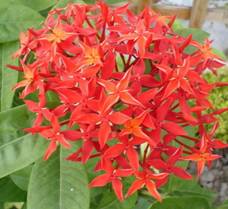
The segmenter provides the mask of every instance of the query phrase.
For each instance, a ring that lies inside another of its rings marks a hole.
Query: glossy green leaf
[[[29,166],[24,168],[18,171],[17,171],[10,175],[10,177],[12,180],[21,190],[26,191],[27,191],[28,187],[29,180],[32,168],[32,165]]]
[[[163,200],[162,203],[157,202],[153,204],[153,206],[149,209],[211,209],[211,207],[207,200],[203,198],[195,196],[183,196],[181,197],[170,197]]]
[[[25,192],[16,186],[13,182],[9,177],[5,177],[5,178],[0,179],[0,187],[1,193],[0,198],[0,202],[23,202],[26,198],[26,192]]]
[[[61,148],[59,148],[51,157],[48,161],[43,161],[42,159],[36,162],[32,170],[28,191],[27,205],[28,209],[80,209],[89,209],[89,191],[87,175],[84,168],[81,164],[67,161],[65,159],[67,155],[68,157],[69,151]]]
[[[9,109],[12,105],[13,102],[14,92],[12,89],[12,88],[16,83],[18,79],[18,72],[10,69],[5,66],[8,64],[14,65],[18,62],[16,60],[12,58],[12,54],[17,50],[18,46],[18,42],[8,42],[10,43],[5,43],[0,45],[0,60],[1,66],[0,64],[1,78],[1,94],[0,92],[1,98],[1,111]]]
[[[28,111],[25,105],[24,105],[13,108],[9,109],[11,110],[4,111],[0,113],[0,146],[12,141],[13,140],[26,134],[24,130],[23,132],[23,129],[31,126],[33,118],[33,114]]]
[[[0,12],[0,32],[1,30],[0,37],[0,43],[12,41],[17,40],[20,32],[25,30],[31,27],[38,27],[43,20],[42,16],[37,12],[28,7],[21,5],[10,4],[10,6],[1,9]]]

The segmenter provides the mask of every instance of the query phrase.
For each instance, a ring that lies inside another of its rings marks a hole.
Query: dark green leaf
[[[48,14],[52,8],[53,7],[47,7],[49,8],[39,11],[39,12],[43,17],[47,17],[48,15]]]
[[[12,89],[12,88],[16,83],[18,79],[18,72],[10,69],[5,66],[8,64],[14,65],[18,62],[16,60],[12,58],[12,54],[17,50],[18,46],[18,42],[8,42],[10,43],[5,43],[0,45],[0,56],[1,70],[0,68],[1,74],[1,111],[9,109],[12,105],[14,93]]]
[[[0,43],[12,41],[17,40],[20,32],[25,30],[31,27],[35,27],[39,26],[43,19],[41,15],[32,9],[25,6],[21,5],[10,4],[10,6],[0,10],[0,32],[1,30],[0,37]]]
[[[99,204],[93,209],[131,209],[133,208],[135,204],[137,199],[137,195],[136,193],[128,198],[122,202],[119,201],[114,193],[111,188],[109,189],[103,190],[103,194]]]
[[[88,181],[86,173],[83,166],[81,164],[68,161],[64,160],[69,153],[67,150],[60,148],[51,157],[48,161],[39,160],[35,164],[33,168],[29,184],[28,192],[27,205],[28,209],[89,209],[89,194]]]
[[[25,192],[16,186],[13,182],[9,177],[5,177],[5,178],[0,179],[0,187],[1,193],[0,198],[0,202],[23,202],[26,198],[26,192]]]
[[[153,204],[153,206],[149,209],[211,209],[211,207],[207,200],[203,198],[195,196],[187,196],[185,197],[170,197],[163,200],[162,203],[157,202]]]
[[[50,108],[54,108],[61,104],[61,103],[57,94],[52,91],[47,91],[46,93],[47,107]]]
[[[28,187],[29,180],[32,168],[31,164],[30,166],[24,168],[16,172],[15,172],[12,174],[10,176],[13,182],[21,189],[25,191],[27,191]]]
[[[176,195],[180,196],[185,195],[192,195],[201,197],[210,201],[213,201],[214,195],[214,193],[202,187],[194,180],[185,180],[172,176],[167,184],[164,188],[164,192],[168,193],[170,195]]]

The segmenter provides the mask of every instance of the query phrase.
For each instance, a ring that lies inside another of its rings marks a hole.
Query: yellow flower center
[[[100,63],[100,56],[98,50],[96,48],[92,48],[88,51],[87,52],[85,56],[85,60],[86,64],[91,65]]]
[[[61,42],[61,41],[66,39],[67,35],[65,31],[60,28],[57,27],[53,29],[51,34],[48,34],[48,40],[52,42],[58,43]]]

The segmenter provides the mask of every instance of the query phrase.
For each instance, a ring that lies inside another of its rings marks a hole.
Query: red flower
[[[198,169],[198,175],[202,173],[204,167],[220,156],[213,154],[214,149],[224,148],[228,146],[214,137],[218,122],[216,115],[223,113],[228,109],[214,110],[207,97],[212,89],[221,86],[227,86],[227,83],[208,84],[201,76],[206,67],[214,71],[223,64],[222,60],[212,52],[210,40],[201,44],[192,39],[191,35],[185,38],[174,33],[172,27],[175,17],[161,16],[147,8],[141,14],[136,15],[129,11],[127,5],[114,9],[101,2],[94,5],[70,4],[65,8],[50,11],[45,22],[40,30],[30,29],[20,36],[20,48],[15,55],[19,60],[20,66],[9,66],[12,70],[17,70],[23,73],[23,78],[14,88],[21,92],[21,96],[30,111],[36,113],[36,118],[32,127],[25,130],[32,133],[38,133],[50,142],[44,157],[47,160],[59,145],[69,149],[72,143],[81,140],[80,147],[71,154],[67,159],[73,161],[80,161],[85,163],[92,158],[98,158],[98,163],[94,166],[94,170],[104,172],[91,182],[90,186],[103,186],[111,182],[115,194],[121,200],[145,186],[151,195],[159,201],[163,200],[157,189],[167,182],[170,173],[184,179],[192,178],[184,168],[177,166],[179,161],[183,160],[196,162]],[[125,196],[123,193],[123,179],[133,176],[135,179]],[[196,47],[196,51],[192,54],[186,54],[184,49],[190,45]],[[50,106],[49,95],[54,95],[55,101]],[[212,130],[206,130],[205,125],[211,123]],[[186,130],[193,127],[191,135]],[[205,113],[207,109],[212,113]]]
[[[137,180],[135,180],[129,189],[127,193],[127,196],[129,196],[133,194],[135,192],[140,189],[145,185],[149,193],[156,199],[161,202],[162,199],[160,194],[158,193],[156,185],[154,181],[155,180],[164,180],[167,178],[168,174],[169,173],[165,173],[155,174],[149,171],[142,171],[144,172],[139,172],[136,174]]]
[[[119,99],[123,102],[127,104],[143,106],[140,102],[133,97],[129,92],[128,86],[129,86],[131,75],[131,70],[128,70],[124,75],[122,79],[116,84],[110,81],[104,80],[100,80],[98,83],[103,86],[108,93],[109,96],[107,98],[105,102],[104,100],[104,108],[107,109],[111,107],[113,105],[118,102]]]
[[[176,152],[173,153],[166,162],[160,159],[152,159],[147,162],[152,166],[153,166],[158,169],[168,173],[172,173],[177,176],[184,179],[190,179],[192,178],[190,174],[186,172],[183,168],[175,166],[175,164],[180,158],[182,154],[182,149],[177,149]]]

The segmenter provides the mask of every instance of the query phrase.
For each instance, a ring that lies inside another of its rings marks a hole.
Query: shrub
[[[55,9],[50,12],[41,29],[37,30],[31,28],[20,36],[20,49],[14,54],[19,60],[21,66],[8,66],[23,73],[23,78],[13,89],[22,89],[20,96],[31,112],[36,113],[36,118],[31,128],[25,130],[33,134],[37,133],[49,141],[49,145],[44,156],[45,161],[55,152],[59,145],[67,149],[72,149],[72,145],[80,141],[80,147],[69,156],[67,160],[85,163],[92,158],[97,158],[98,162],[94,167],[95,171],[102,172],[89,183],[93,187],[101,187],[110,183],[119,200],[123,200],[145,186],[150,194],[159,201],[163,200],[157,189],[167,183],[168,179],[171,174],[184,179],[193,178],[183,167],[179,166],[180,161],[194,161],[197,165],[197,174],[200,175],[206,165],[210,165],[212,161],[220,157],[212,152],[217,149],[228,146],[213,137],[218,126],[218,120],[215,116],[224,112],[227,108],[214,110],[208,98],[209,93],[215,88],[227,84],[209,83],[203,78],[202,73],[207,69],[215,71],[225,63],[211,50],[211,41],[207,40],[202,44],[192,39],[191,35],[183,37],[175,33],[171,28],[175,17],[161,16],[148,9],[137,15],[128,10],[127,5],[113,9],[109,8],[106,4],[100,2],[94,5],[69,4],[66,8]],[[124,196],[122,180],[134,176],[133,182]],[[194,47],[194,52],[190,53],[185,52],[189,46]],[[191,134],[186,131],[192,127],[196,133]],[[50,94],[55,100],[54,104],[48,100]],[[210,131],[205,128],[206,124],[212,125]]]

